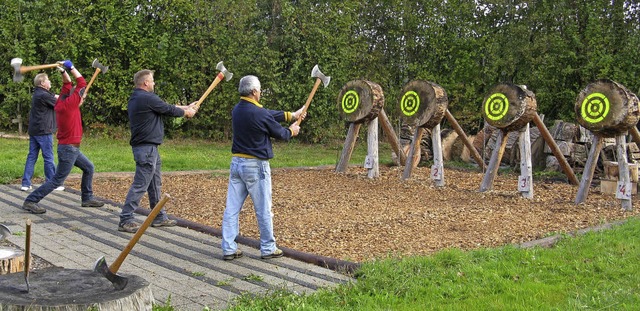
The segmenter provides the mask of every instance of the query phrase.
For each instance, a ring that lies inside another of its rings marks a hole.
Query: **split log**
[[[0,275],[11,273],[22,272],[24,268],[24,259],[25,259],[23,251],[14,249],[0,248]]]
[[[339,93],[337,104],[338,109],[347,122],[354,123],[365,123],[377,117],[384,104],[384,95],[381,87],[377,84],[373,82],[364,80],[353,80],[343,86]]]
[[[600,79],[590,84],[578,94],[574,108],[579,123],[593,133],[602,137],[614,137],[629,130],[637,124],[640,117],[639,103],[638,97],[622,85],[611,80],[605,79]]]
[[[484,101],[482,112],[484,119],[491,125],[501,129],[506,132],[519,130],[526,124],[533,120],[534,115],[536,115],[537,104],[534,93],[528,90],[524,86],[507,83],[503,83],[493,87]]]
[[[445,115],[448,104],[448,99],[445,90],[440,86],[432,82],[420,80],[416,80],[410,82],[403,87],[398,107],[399,114],[407,124],[418,127],[422,127],[428,129],[432,129],[441,122]]]

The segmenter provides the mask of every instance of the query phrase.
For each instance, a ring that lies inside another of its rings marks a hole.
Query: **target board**
[[[448,104],[447,94],[443,88],[437,84],[428,81],[416,80],[408,83],[402,89],[398,108],[400,115],[406,123],[412,126],[420,127],[431,129],[440,123],[445,115]]]
[[[363,123],[375,119],[384,105],[384,95],[381,87],[377,84],[373,82],[365,80],[353,80],[344,85],[340,91],[337,100],[338,109],[346,121],[353,123]]]
[[[636,125],[639,119],[639,110],[638,97],[620,84],[607,79],[601,79],[590,84],[578,94],[574,108],[577,117],[577,121],[584,127],[596,134],[602,137],[614,137],[620,133],[624,133]]]
[[[484,118],[489,124],[506,132],[510,131],[519,130],[525,125],[532,121],[536,114],[537,104],[534,93],[528,90],[524,86],[507,83],[503,83],[493,87],[483,101],[482,113]]]

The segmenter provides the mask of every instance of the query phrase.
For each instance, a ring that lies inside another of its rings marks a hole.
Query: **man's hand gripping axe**
[[[222,79],[225,79],[225,81],[229,81],[232,78],[233,74],[226,69],[223,64],[223,60],[216,64],[216,69],[220,71],[212,83],[206,91],[201,97],[195,104],[196,108],[199,108],[202,103],[208,95],[217,85]]]
[[[165,204],[170,198],[169,194],[164,194],[162,198],[151,211],[143,223],[133,236],[128,244],[113,263],[109,267],[104,256],[98,259],[94,265],[94,271],[98,272],[107,278],[113,284],[116,289],[121,290],[125,288],[128,282],[126,277],[118,275],[117,273],[121,265],[126,257],[138,241],[147,228],[148,228]]]
[[[318,88],[321,82],[322,82],[325,88],[327,87],[330,82],[331,77],[327,76],[322,73],[317,64],[312,68],[311,77],[317,78],[315,82],[314,86],[303,108],[302,115],[306,112],[314,95]],[[295,123],[296,125],[300,125],[302,120],[299,116]]]
[[[91,79],[85,88],[82,98],[85,99],[88,93],[89,89],[93,83],[98,74],[102,72],[103,74],[107,72],[109,68],[108,66],[103,66],[96,58],[92,63],[92,68],[96,68],[94,73]]]

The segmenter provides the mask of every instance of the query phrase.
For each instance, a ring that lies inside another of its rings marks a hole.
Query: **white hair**
[[[247,76],[242,77],[239,82],[239,86],[238,89],[239,93],[241,96],[245,96],[250,95],[253,90],[257,90],[260,91],[261,89],[261,85],[259,79],[255,76],[251,75],[247,75]]]

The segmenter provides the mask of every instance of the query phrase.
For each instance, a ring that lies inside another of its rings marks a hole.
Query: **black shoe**
[[[39,206],[38,203],[29,201],[25,201],[23,204],[22,209],[23,209],[30,212],[34,214],[42,214],[46,212],[46,209],[42,207]]]
[[[153,227],[170,227],[178,225],[176,220],[166,219],[165,220],[159,221],[153,221],[151,225]]]
[[[272,253],[268,255],[262,255],[261,258],[264,259],[269,259],[282,257],[284,255],[283,251],[277,248],[276,249],[273,253]]]
[[[224,255],[223,256],[223,260],[227,261],[232,260],[234,259],[243,257],[243,252],[240,250],[236,250],[236,252],[232,254]]]
[[[104,203],[100,201],[93,199],[91,199],[87,201],[83,201],[81,205],[83,207],[100,207],[104,206]]]

